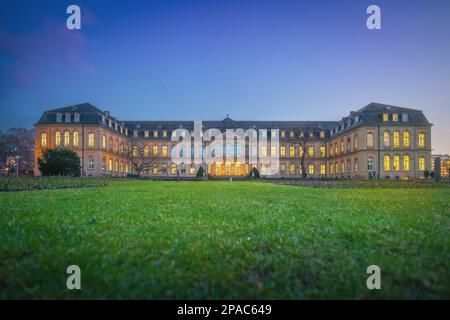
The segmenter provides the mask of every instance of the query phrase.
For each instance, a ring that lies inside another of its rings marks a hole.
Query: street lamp
[[[15,160],[16,164],[16,175],[18,178],[19,172],[19,163],[20,155],[19,157],[18,155],[14,157],[16,161]]]

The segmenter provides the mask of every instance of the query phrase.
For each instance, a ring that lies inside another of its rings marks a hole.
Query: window
[[[285,174],[285,168],[286,170],[285,165],[286,164],[280,164],[280,172],[281,174]]]
[[[320,148],[320,157],[325,157],[325,145],[321,145]]]
[[[265,130],[261,130],[261,134],[263,138],[266,138],[267,136],[267,130],[263,129]]]
[[[237,143],[235,145],[235,156],[239,156],[240,154],[240,149],[241,151],[240,145],[241,144]],[[203,154],[202,155],[203,157]]]
[[[149,155],[149,147],[147,144],[144,148],[144,157],[148,157]]]
[[[109,150],[112,151],[113,151],[113,140],[110,136],[109,141]]]
[[[383,122],[387,122],[389,119],[389,117],[388,113],[383,113]]]
[[[347,173],[351,173],[351,161],[349,158],[347,161],[347,169],[346,167]]]
[[[333,156],[333,148],[332,144],[330,144],[329,148],[330,152],[329,150],[330,156]]]
[[[290,174],[293,175],[295,174],[295,165],[294,164],[290,164],[289,169]]]
[[[56,131],[55,136],[55,144],[56,146],[60,146],[61,144],[61,135],[59,131]]]
[[[385,147],[389,147],[390,145],[390,133],[389,131],[385,131],[384,134],[383,139],[384,145]]]
[[[69,146],[70,142],[70,133],[67,131],[65,131],[64,136],[64,145],[65,147]]]
[[[334,174],[334,166],[332,162],[330,165],[330,173],[333,174]]]
[[[276,154],[276,147],[275,146],[271,146],[271,155],[273,158]]]
[[[112,159],[109,159],[109,171],[112,172],[113,170],[113,163]]]
[[[88,158],[88,168],[89,170],[93,170],[94,168],[94,159],[92,155],[89,155]]]
[[[71,122],[71,113],[65,113],[65,122]]]
[[[286,155],[286,148],[285,146],[281,146],[280,149],[280,155],[281,157],[285,157]]]
[[[153,132],[153,137],[156,138],[158,137],[158,132],[159,131],[155,130]]]
[[[419,171],[424,171],[425,169],[425,157],[423,156],[419,156]]]
[[[47,134],[45,133],[41,133],[41,147],[46,147],[47,145]]]
[[[95,138],[94,133],[88,133],[88,147],[94,147],[95,145]]]
[[[325,138],[325,131],[320,131],[320,138]]]
[[[355,134],[353,142],[354,146],[354,150],[358,150],[358,136],[356,135]]]
[[[176,137],[177,135],[176,130],[173,130],[172,133],[172,137]]]
[[[125,165],[125,173],[128,173],[129,171],[129,165],[127,162]]]
[[[80,114],[78,113],[74,113],[74,122],[80,122]]]
[[[340,142],[340,152],[343,154],[345,152],[344,147],[344,142],[342,139]]]
[[[119,143],[117,139],[116,138],[115,145],[115,152],[118,153],[119,153]]]
[[[404,148],[408,148],[410,147],[410,143],[409,132],[407,131],[406,130],[403,134],[403,146]]]
[[[410,171],[410,156],[408,155],[404,155],[403,158],[403,170],[406,171]]]
[[[393,146],[395,148],[399,148],[400,146],[400,135],[399,131],[394,131]]]
[[[152,174],[157,174],[158,172],[158,168],[156,167],[154,167],[152,171],[154,173]]]
[[[370,172],[374,171],[374,161],[373,157],[368,157],[367,168],[368,171]]]
[[[221,175],[221,162],[215,162],[215,175]]]
[[[266,146],[262,146],[261,149],[261,156],[263,157],[267,157],[267,148]]]
[[[335,162],[335,173],[338,174],[339,172],[339,166],[338,162]]]
[[[115,160],[115,172],[118,172],[119,170],[119,165],[118,160]]]
[[[281,138],[285,138],[286,134],[286,132],[285,131],[281,131]]]
[[[144,132],[144,137],[147,137],[145,138],[149,137],[149,132],[150,131],[146,130]]]
[[[167,157],[168,152],[167,151],[167,146],[163,146],[162,149],[162,155],[163,157]]]
[[[134,130],[133,132],[133,136],[136,137],[138,137],[138,130]]]
[[[102,148],[105,149],[106,149],[106,136],[104,135],[102,135]]]
[[[303,157],[304,151],[302,146],[299,146],[299,157]]]
[[[385,172],[389,172],[390,170],[390,156],[388,155],[384,155],[384,170]]]
[[[123,173],[124,171],[124,166],[123,162],[124,161],[120,162],[120,172]]]
[[[230,157],[231,155],[231,147],[229,143],[228,142],[225,146],[225,152],[227,157]],[[264,150],[267,151],[266,148],[267,147],[262,147],[266,149]],[[266,155],[262,155],[265,156],[267,155],[267,153],[266,151]]]
[[[193,166],[192,165],[189,169],[189,173],[192,174],[196,173],[195,172],[195,167]]]
[[[62,122],[62,113],[57,113],[56,116],[56,121],[58,122]]]
[[[309,146],[308,149],[308,156],[312,158],[313,156],[314,158],[314,146]]]
[[[359,168],[358,167],[358,158],[355,158],[354,161],[354,172],[357,173]]]
[[[163,130],[163,137],[167,137],[168,133],[167,135],[167,130]]]
[[[154,145],[156,146],[153,146],[153,154],[154,156],[158,156],[158,146]]]
[[[395,171],[399,171],[400,169],[400,156],[398,155],[394,155],[393,160],[393,170]]]
[[[419,148],[425,148],[425,134],[424,132],[420,132],[418,136],[418,141],[419,139],[418,144]]]
[[[345,173],[345,164],[343,160],[341,163],[341,172],[342,174]]]
[[[402,121],[407,122],[408,120],[408,113],[403,113],[402,116]]]
[[[294,131],[290,131],[290,138],[294,138],[295,134],[295,132]]]
[[[137,157],[138,155],[138,148],[135,144],[132,149],[132,155],[133,157]]]
[[[290,155],[291,159],[293,157],[295,157],[295,147],[294,146],[290,146],[289,151],[290,149]]]
[[[398,114],[397,113],[393,113],[392,117],[392,121],[397,122],[398,120]]]
[[[275,138],[277,135],[277,131],[275,130],[271,130],[271,138]]]
[[[308,169],[308,174],[313,175],[314,173],[314,169],[315,169],[313,164],[309,164]]]
[[[106,171],[106,159],[104,158],[102,158],[102,170],[103,172]]]

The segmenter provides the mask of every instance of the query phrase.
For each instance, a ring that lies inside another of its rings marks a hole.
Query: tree
[[[60,149],[46,149],[43,153],[42,157],[38,159],[39,170],[43,176],[53,176],[57,175],[70,176],[80,176],[80,159],[78,155],[74,151],[67,149]]]
[[[28,175],[32,174],[34,165],[34,130],[29,130],[22,128],[11,128],[5,132],[0,132],[0,169],[9,172],[13,172],[17,166],[15,157],[19,155],[19,161],[18,165],[20,173]]]
[[[154,155],[150,149],[150,146],[145,144],[140,143],[137,141],[131,144],[131,147],[127,147],[125,151],[125,156],[132,164],[132,166],[136,172],[140,175],[141,172],[144,172],[152,169],[160,164],[160,158],[156,155]]]
[[[203,166],[200,166],[196,174],[196,177],[204,177],[205,175],[204,169]]]
[[[309,128],[302,129],[304,130],[298,129],[294,130],[294,137],[295,139],[291,142],[295,147],[299,149],[300,157],[300,161],[302,177],[305,179],[307,174],[306,172],[305,163],[304,163],[306,152],[307,152],[306,145],[310,138],[309,132]]]
[[[260,174],[257,168],[255,167],[253,167],[251,171],[250,176],[254,178],[260,178]]]

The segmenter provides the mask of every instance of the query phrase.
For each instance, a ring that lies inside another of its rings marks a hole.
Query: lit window
[[[221,174],[221,162],[216,162],[215,165],[215,175],[216,175],[220,176]]]
[[[332,162],[330,165],[330,173],[333,174],[334,174],[334,166]]]
[[[406,171],[410,171],[410,156],[408,155],[404,155],[403,158],[403,170]]]
[[[61,144],[61,135],[59,131],[58,130],[55,134],[55,144],[56,146],[60,146]]]
[[[338,162],[335,162],[335,173],[338,174],[339,172],[339,167]]]
[[[303,157],[304,153],[303,147],[301,146],[299,146],[299,157]]]
[[[154,173],[152,174],[157,174],[158,172],[158,168],[156,167],[154,167],[152,171]]]
[[[177,135],[176,130],[172,131],[172,137],[176,137]]]
[[[389,131],[385,131],[384,134],[384,145],[385,147],[389,147],[390,145],[390,133]]]
[[[69,146],[70,142],[70,134],[67,130],[64,134],[64,145],[65,147]]]
[[[106,149],[106,136],[104,135],[102,135],[102,148],[105,149]]]
[[[120,172],[123,173],[124,171],[124,165],[122,161],[120,164]]]
[[[88,136],[88,147],[94,147],[95,145],[95,138],[94,133],[89,133]]]
[[[342,139],[340,142],[340,152],[343,153],[345,152],[344,146],[344,142]]]
[[[286,148],[285,146],[281,146],[280,149],[280,155],[281,157],[285,157],[286,155]]]
[[[280,173],[283,174],[285,173],[285,168],[286,170],[285,165],[286,164],[280,164]]]
[[[314,166],[313,164],[309,164],[308,169],[308,174],[313,175],[314,173]]]
[[[400,159],[399,155],[394,155],[393,162],[393,170],[395,171],[399,171],[400,169]]]
[[[354,150],[358,150],[358,136],[356,135],[355,134],[353,142],[354,144]]]
[[[395,148],[399,148],[400,146],[400,135],[399,131],[394,131],[393,143],[393,147]]]
[[[153,154],[154,156],[158,156],[158,150],[159,152],[158,147],[159,146],[153,146]]]
[[[386,122],[388,121],[389,117],[387,113],[384,113],[383,116],[383,121]]]
[[[128,173],[129,171],[129,165],[127,162],[125,165],[125,173]]]
[[[41,133],[41,147],[46,147],[47,145],[47,134],[45,133]]]
[[[424,171],[425,169],[425,158],[424,156],[420,156],[419,159],[419,171]]]
[[[389,172],[390,170],[390,157],[389,155],[385,155],[384,158],[384,170],[385,172]]]
[[[285,131],[281,131],[281,138],[285,138],[286,134],[286,132]]]
[[[320,157],[325,157],[325,147],[326,146],[322,145],[320,147]]]
[[[146,130],[144,132],[144,137],[147,137],[145,138],[149,137],[149,132],[150,131]]]
[[[397,113],[393,113],[392,118],[393,121],[396,122],[398,121],[398,114]]]
[[[119,170],[119,165],[118,160],[115,160],[115,172],[118,172]]]
[[[153,134],[154,138],[157,138],[158,136],[158,131],[156,130],[154,130]]]
[[[163,157],[167,157],[168,152],[167,151],[167,146],[163,146],[162,149],[162,155]]]
[[[341,173],[345,173],[345,164],[343,160],[341,163]]]
[[[424,132],[420,132],[418,136],[418,141],[419,139],[418,143],[419,148],[425,148],[425,134]]]
[[[405,131],[403,134],[403,147],[405,148],[409,148],[410,146],[410,140],[409,136],[410,136],[408,131]]]
[[[133,157],[137,157],[138,155],[138,148],[135,144],[132,149],[132,153]]]
[[[146,145],[144,148],[144,157],[148,157],[149,155],[149,146]]]
[[[309,146],[308,149],[308,156],[312,158],[313,156],[314,158],[314,146]]]
[[[113,163],[112,159],[109,159],[109,171],[112,172],[113,170]]]
[[[109,141],[109,150],[112,151],[113,151],[113,140],[110,136]]]
[[[295,157],[295,147],[292,146],[289,148],[290,152],[290,157],[292,157],[290,158]]]
[[[295,132],[294,131],[290,131],[290,138],[294,138],[295,134]]]
[[[261,156],[263,157],[267,157],[267,148],[266,146],[262,146],[261,149]]]
[[[275,146],[271,146],[271,155],[273,158],[276,154],[276,150]]]
[[[291,175],[295,174],[295,165],[294,164],[290,164],[289,168],[290,174],[293,174]]]
[[[325,175],[326,173],[326,168],[325,164],[321,164],[320,167],[320,173],[321,175]]]
[[[164,130],[163,133],[163,137],[167,137],[167,130]]]
[[[324,131],[320,131],[320,138],[324,138],[325,136],[325,132]]]

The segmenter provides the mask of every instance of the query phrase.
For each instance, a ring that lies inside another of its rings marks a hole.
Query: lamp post
[[[20,176],[19,175],[19,164],[20,156],[16,155],[18,156],[13,157],[15,158],[16,166],[16,177]]]

